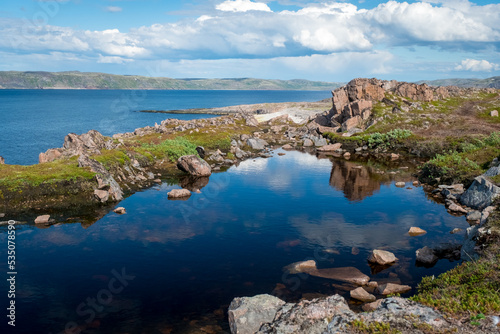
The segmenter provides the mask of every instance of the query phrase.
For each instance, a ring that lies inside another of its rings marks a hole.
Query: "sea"
[[[162,183],[131,195],[115,206],[126,207],[126,214],[120,216],[109,209],[94,221],[62,214],[53,216],[57,223],[47,228],[28,221],[16,226],[16,280],[15,284],[16,328],[7,325],[8,290],[7,267],[3,269],[4,277],[0,282],[1,333],[230,333],[227,311],[233,298],[263,294],[271,294],[290,302],[336,294],[344,296],[355,310],[361,305],[348,297],[353,286],[341,281],[288,272],[286,267],[298,261],[315,260],[318,268],[354,267],[379,283],[391,282],[410,285],[413,289],[403,296],[413,295],[422,277],[439,274],[457,265],[457,261],[442,259],[428,268],[416,263],[415,252],[418,248],[462,241],[464,233],[450,234],[455,227],[464,230],[469,226],[464,217],[449,215],[445,207],[413,182],[412,170],[418,162],[409,160],[383,161],[379,158],[346,159],[317,155],[313,152],[286,151],[276,147],[270,158],[249,159],[211,176],[207,185],[184,201],[169,200],[166,193],[180,187],[177,180],[163,176]],[[189,118],[203,116],[152,114],[135,112],[141,109],[170,109],[199,108],[251,103],[303,100],[315,101],[329,97],[327,92],[147,91],[141,101],[127,109],[115,109],[114,103],[138,93],[123,91],[0,91],[3,129],[8,129],[8,137],[2,136],[2,153],[6,159],[21,164],[35,163],[38,152],[61,144],[66,132],[82,133],[94,128],[108,135],[158,122],[167,117]],[[374,248],[394,252],[398,260],[394,265],[384,268],[371,267],[366,259]],[[0,226],[0,258],[7,260],[8,226]],[[411,226],[423,228],[427,233],[416,237],[407,234]],[[406,182],[406,187],[396,187],[396,181]],[[16,151],[6,149],[4,145],[16,147]]]

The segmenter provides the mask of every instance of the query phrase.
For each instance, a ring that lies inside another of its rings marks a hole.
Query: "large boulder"
[[[234,298],[229,307],[228,312],[229,323],[232,334],[253,334],[259,331],[262,325],[273,321],[277,312],[285,303],[285,302],[278,298],[267,294],[264,294],[251,297]]]
[[[257,150],[263,150],[268,144],[265,140],[258,138],[251,138],[247,139],[247,145],[251,147],[252,149]]]
[[[177,167],[181,170],[193,176],[198,177],[205,177],[211,175],[211,169],[209,164],[204,160],[195,155],[185,155],[187,156],[182,156],[178,159],[177,163]]]
[[[474,209],[481,210],[491,205],[496,198],[500,195],[500,187],[495,185],[484,176],[477,176],[472,184],[460,197],[460,202],[464,205],[470,207]]]
[[[347,318],[351,318],[355,316],[354,312],[350,310],[344,298],[338,295],[334,295],[326,298],[317,298],[309,301],[305,300],[295,304],[287,304],[280,308],[276,314],[274,321],[272,323],[264,324],[257,333],[297,333],[318,334],[325,333],[328,328],[328,321],[335,316]]]

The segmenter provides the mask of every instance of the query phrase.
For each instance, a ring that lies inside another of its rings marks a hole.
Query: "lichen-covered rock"
[[[487,207],[493,203],[494,199],[500,196],[500,187],[495,185],[484,176],[477,176],[471,186],[461,195],[460,200],[462,204],[475,209],[481,210]]]
[[[185,155],[187,156],[182,156],[178,159],[177,163],[177,167],[181,170],[193,176],[198,177],[203,177],[211,175],[211,169],[209,164],[204,160],[195,155]]]
[[[228,316],[230,328],[232,334],[253,334],[259,331],[262,325],[273,321],[277,312],[285,303],[285,302],[276,297],[265,294],[252,297],[235,298],[231,303],[228,310]]]

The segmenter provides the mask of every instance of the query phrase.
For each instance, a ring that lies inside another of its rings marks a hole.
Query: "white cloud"
[[[109,64],[122,64],[133,61],[133,59],[129,59],[116,56],[102,56],[100,53],[98,61],[98,63]]]
[[[104,9],[108,12],[114,13],[119,12],[121,12],[123,9],[121,7],[115,6],[109,6]]]
[[[229,12],[239,12],[256,11],[260,11],[271,12],[271,9],[264,3],[257,2],[253,2],[249,0],[227,0],[222,3],[218,4],[216,7],[217,10]]]
[[[490,72],[493,70],[500,70],[500,66],[499,64],[491,63],[485,60],[465,59],[466,60],[462,60],[461,64],[455,67],[455,70],[460,71],[486,72]]]

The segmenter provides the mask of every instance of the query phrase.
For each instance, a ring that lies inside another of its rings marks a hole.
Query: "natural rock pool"
[[[283,267],[295,262],[313,259],[319,268],[355,267],[375,281],[406,284],[413,287],[411,295],[422,276],[436,275],[457,265],[443,258],[432,268],[415,266],[415,251],[425,246],[461,242],[463,233],[451,234],[452,229],[469,227],[464,217],[452,216],[420,187],[412,186],[411,162],[387,161],[388,169],[383,169],[377,161],[366,160],[358,162],[324,156],[320,159],[308,153],[277,150],[272,158],[245,161],[225,172],[213,174],[208,184],[185,201],[167,199],[167,192],[179,186],[172,180],[129,197],[117,205],[126,208],[127,214],[109,213],[93,224],[80,224],[79,218],[45,228],[31,224],[17,225],[17,238],[16,333],[74,333],[207,333],[228,332],[227,307],[234,297],[270,293],[289,301],[339,293],[348,299],[350,286],[330,279],[284,272]],[[394,253],[400,259],[396,264],[378,273],[369,266],[367,259],[372,249],[383,249]],[[428,232],[418,237],[409,236],[408,231],[414,225]],[[6,244],[7,228],[0,225],[2,244]],[[405,188],[396,187],[395,182],[406,182]]]

